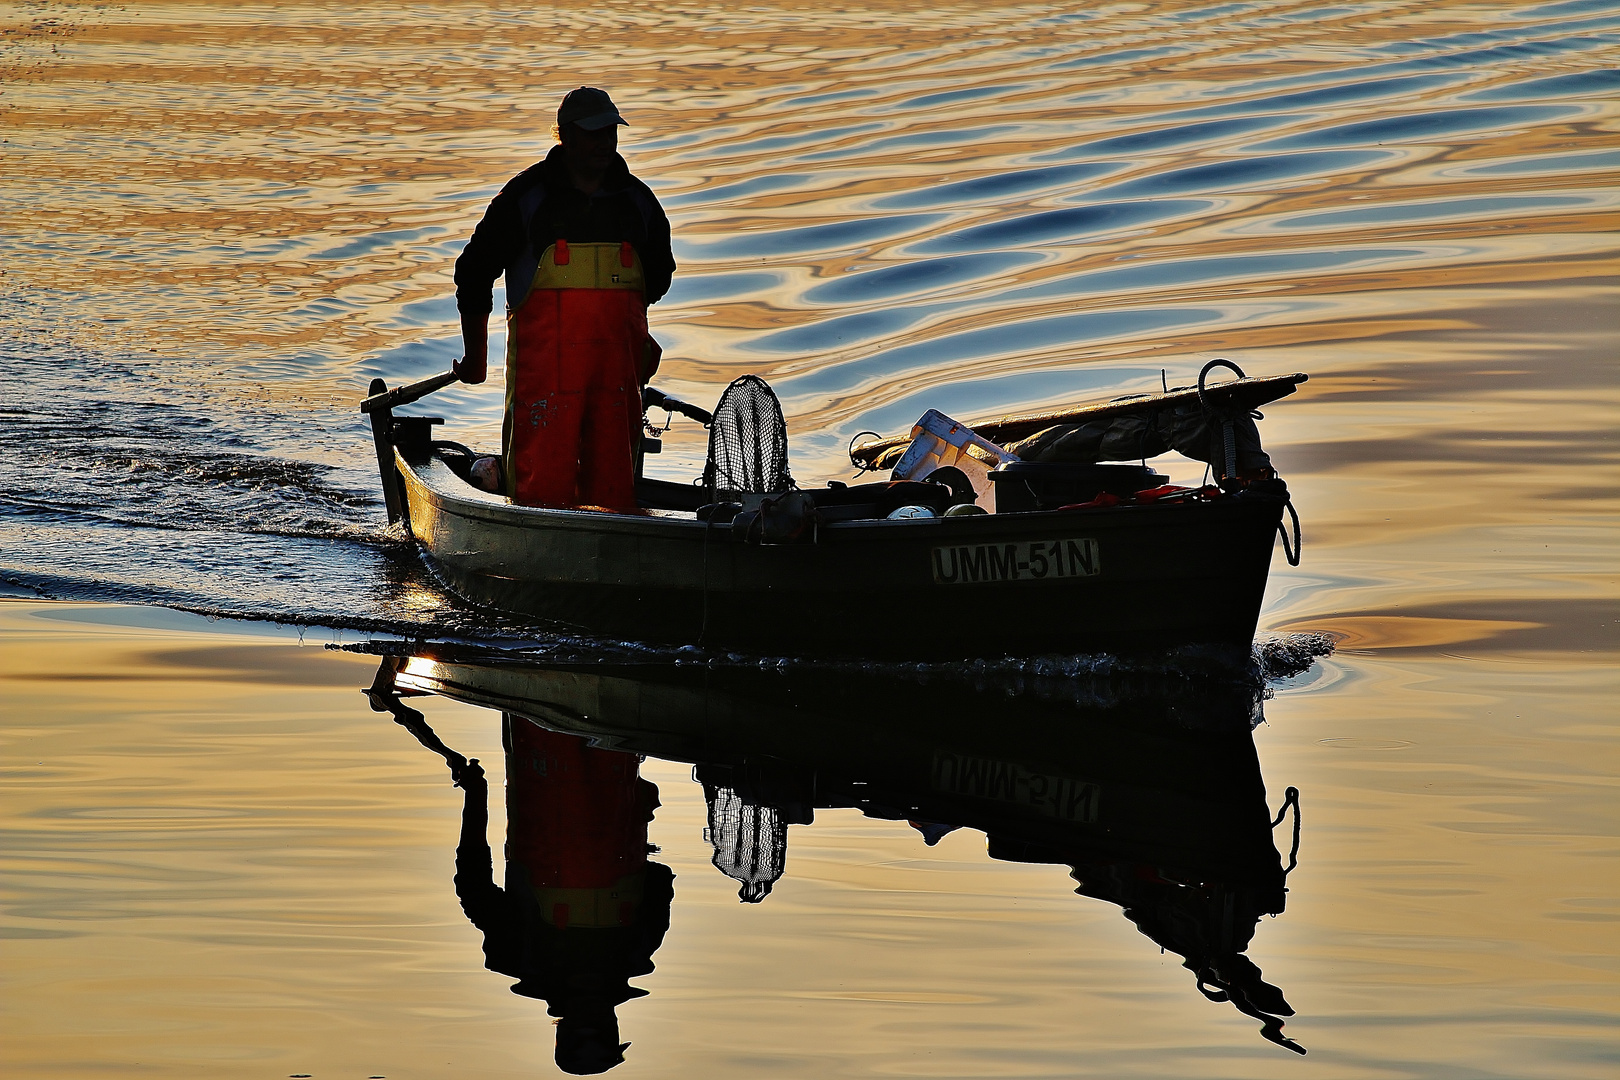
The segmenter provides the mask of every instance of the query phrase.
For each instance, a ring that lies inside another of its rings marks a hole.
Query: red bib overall
[[[503,451],[508,496],[521,505],[592,506],[627,512],[635,510],[633,450],[641,434],[640,372],[647,357],[648,340],[642,267],[630,243],[569,243],[560,239],[543,253],[529,292],[520,305],[509,313]]]
[[[656,786],[640,778],[638,755],[589,747],[584,738],[547,731],[524,719],[511,717],[507,785],[508,834],[506,858],[525,867],[534,899],[542,919],[560,928],[629,926],[642,900],[647,858],[648,824],[658,803]]]

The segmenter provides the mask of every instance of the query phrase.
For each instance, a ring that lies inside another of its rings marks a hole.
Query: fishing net
[[[717,501],[727,501],[741,495],[781,492],[793,485],[788,469],[786,425],[778,399],[765,381],[754,375],[741,376],[724,390],[714,411],[704,480]]]
[[[711,861],[716,868],[741,883],[739,898],[748,904],[761,902],[784,872],[788,824],[779,808],[750,803],[730,787],[705,782],[705,793],[708,803],[708,835],[714,851]]]

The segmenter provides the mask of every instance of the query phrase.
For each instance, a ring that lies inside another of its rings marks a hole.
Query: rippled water
[[[526,632],[443,596],[385,521],[355,400],[373,375],[398,383],[442,370],[459,351],[449,265],[495,190],[546,150],[556,98],[582,81],[609,87],[630,121],[620,148],[670,211],[681,270],[650,321],[666,352],[659,385],[701,403],[742,372],[762,373],[783,397],[800,481],[847,477],[843,447],[859,431],[901,432],[927,407],[968,419],[1189,381],[1208,357],[1230,356],[1251,375],[1312,374],[1260,427],[1306,521],[1304,565],[1274,567],[1261,630],[1332,634],[1339,652],[1281,687],[1256,740],[1273,799],[1289,783],[1306,793],[1308,865],[1290,880],[1290,913],[1262,929],[1267,974],[1280,969],[1312,1057],[1283,1067],[1250,1046],[1254,1033],[1145,974],[1142,940],[1113,912],[1082,916],[1061,882],[1041,902],[1017,871],[961,848],[968,901],[913,862],[912,837],[854,818],[815,841],[818,891],[793,902],[808,923],[762,913],[725,956],[749,971],[729,997],[691,944],[639,1015],[675,1040],[632,1066],[758,1074],[755,1046],[791,1047],[814,1062],[798,1072],[1127,1075],[1318,1070],[1323,1074],[1602,1076],[1614,1053],[1614,736],[1620,317],[1614,286],[1620,195],[1620,11],[1612,2],[945,4],[592,6],[577,11],[501,9],[483,4],[87,4],[43,0],[0,7],[0,433],[0,589],[21,597],[165,605],[292,624],[509,639]],[[0,705],[34,727],[59,702],[66,736],[117,749],[32,787],[24,811],[57,823],[123,806],[150,821],[152,792],[118,763],[149,736],[163,761],[217,735],[181,722],[196,705],[84,645],[84,672],[118,683],[112,698],[80,700],[59,681]],[[155,826],[137,853],[111,833],[52,826],[39,849],[87,844],[99,879],[220,881],[220,920],[264,877],[251,865],[213,876],[188,866],[184,823]],[[206,949],[174,970],[149,1014],[114,1009],[87,957],[30,945],[39,964],[81,964],[39,1000],[90,1003],[89,1030],[183,1029],[210,995]],[[138,981],[138,924],[71,906],[85,881],[60,867],[22,887],[25,932],[111,948],[110,978]],[[441,1019],[472,995],[511,1025],[540,1026],[460,942],[421,960]],[[339,862],[388,829],[365,800],[329,843],[266,795],[251,843]],[[773,985],[772,966],[808,962],[810,925],[839,942],[885,942],[860,987]],[[499,441],[499,365],[487,386],[450,388],[431,400],[454,438],[488,447]],[[323,929],[319,968],[356,988],[387,982],[359,936]],[[444,876],[412,855],[384,872],[447,924],[458,918]],[[345,735],[315,744],[371,783],[353,703],[315,708]],[[343,993],[271,964],[255,1000],[273,1012],[284,989],[318,1012]],[[978,1009],[967,975],[917,1001],[919,952],[995,986],[1005,1008]],[[699,467],[702,430],[677,420],[656,471],[683,480]],[[324,910],[341,885],[318,874],[263,918]],[[499,1024],[477,1027],[495,1074],[534,1056]],[[29,1051],[34,1073],[107,1071],[123,1044],[97,1058]],[[444,789],[418,787],[386,810],[445,824]],[[243,785],[278,784],[310,763],[283,745],[287,765],[231,764]],[[173,1038],[149,1061],[251,1073]],[[1006,955],[1044,957],[1061,939],[1067,975],[1045,966],[1026,992]],[[668,770],[659,779],[681,829],[702,816]],[[207,723],[274,726],[239,694]],[[911,950],[918,890],[949,911]],[[433,1045],[466,1064],[471,1043],[436,1027]],[[710,926],[737,926],[716,893]],[[7,640],[51,639],[48,619]],[[823,1049],[838,1030],[859,1031],[845,1051]],[[377,1032],[409,1027],[366,1011]],[[410,851],[448,851],[438,832]]]

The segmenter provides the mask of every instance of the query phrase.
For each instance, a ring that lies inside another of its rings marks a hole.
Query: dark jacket
[[[455,265],[457,305],[460,313],[478,315],[490,313],[494,278],[505,274],[509,309],[523,302],[543,250],[559,238],[574,243],[630,241],[641,259],[646,286],[645,299],[650,305],[667,293],[675,268],[669,222],[649,187],[631,175],[623,159],[616,156],[597,193],[589,196],[574,187],[564,164],[562,145],[557,146],[542,160],[509,181],[491,203]]]

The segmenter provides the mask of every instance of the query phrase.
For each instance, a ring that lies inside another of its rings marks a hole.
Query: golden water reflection
[[[518,706],[634,765],[637,750],[663,750],[638,767],[659,794],[646,858],[675,872],[668,928],[615,1011],[628,1075],[892,1074],[925,1057],[929,1073],[1106,1075],[1339,1076],[1399,1068],[1426,1076],[1471,1063],[1539,1075],[1590,1076],[1612,1025],[1613,908],[1604,861],[1612,844],[1612,727],[1590,722],[1613,683],[1586,665],[1503,656],[1493,664],[1406,651],[1326,661],[1266,705],[1256,733],[1207,695],[1193,704],[1066,684],[1027,687],[1023,697],[914,683],[887,701],[868,677],[807,689],[776,674],[669,669],[655,677],[412,659],[399,681],[451,695],[406,698],[451,753],[482,760],[496,808],[488,832],[449,768],[357,692],[373,683],[377,659],[319,650],[287,633],[111,607],[0,603],[0,659],[11,792],[5,826],[8,1045],[16,1076],[98,1072],[129,1063],[219,1075],[529,1075],[550,1070],[557,1039],[544,1002],[509,991],[467,909],[479,841],[499,852],[512,797],[497,711]],[[1073,782],[1076,811],[946,791],[951,769],[1000,761]],[[1299,1059],[1255,1036],[1266,1024],[1200,998],[1191,966],[1214,995],[1240,984],[1261,1013],[1295,1008],[1282,1033],[1311,1048]],[[724,843],[728,806],[786,844],[773,866]],[[1286,783],[1301,788],[1299,866],[1283,880],[1293,814],[1271,829]],[[1566,1064],[1547,1070],[1546,1041],[1563,1046]]]
[[[1013,380],[968,411],[987,414],[1071,402],[1097,391],[1084,369],[1135,356],[1180,371],[1221,350],[1292,368],[1266,351],[1311,340],[1332,343],[1308,368],[1320,379],[1374,342],[1469,306],[1521,302],[1554,277],[1571,291],[1613,273],[1615,101],[1600,79],[1606,23],[1542,4],[1433,12],[1415,3],[1371,12],[1281,1],[1239,10],[1120,7],[1072,14],[1014,5],[883,4],[848,13],[786,3],[733,12],[598,5],[587,20],[551,10],[538,55],[532,21],[483,4],[230,9],[182,2],[134,12],[58,2],[17,10],[11,44],[9,182],[29,207],[33,236],[7,250],[15,283],[43,294],[88,292],[97,314],[76,332],[114,341],[131,320],[177,364],[201,362],[222,394],[240,393],[243,377],[305,408],[350,396],[357,362],[404,379],[454,347],[448,264],[495,187],[545,149],[548,100],[581,80],[611,85],[632,117],[625,153],[670,207],[683,271],[672,296],[653,311],[672,391],[705,397],[745,369],[779,382],[808,461],[835,466],[834,448],[887,414],[940,378]],[[949,267],[949,285],[861,286],[922,264]],[[1108,207],[1156,210],[1115,229],[1084,217]],[[491,435],[498,420],[485,408],[468,412]],[[850,285],[830,304],[817,288]]]

